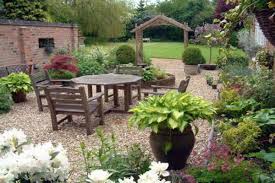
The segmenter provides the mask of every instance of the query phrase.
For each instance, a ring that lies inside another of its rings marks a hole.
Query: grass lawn
[[[181,59],[184,48],[184,44],[180,42],[152,42],[150,43],[144,43],[144,52],[147,57],[154,58],[158,58],[177,59]],[[189,46],[192,47],[196,47],[200,49],[207,62],[209,62],[210,50],[208,46],[200,45],[194,45],[190,44]],[[96,46],[101,46],[106,49],[109,50],[124,44],[129,44],[135,47],[135,43],[131,42],[127,43],[107,43],[98,45]],[[212,47],[212,62],[215,63],[219,54],[219,49],[218,47],[214,47],[213,49]],[[240,50],[236,50],[236,54],[242,54],[244,53]]]

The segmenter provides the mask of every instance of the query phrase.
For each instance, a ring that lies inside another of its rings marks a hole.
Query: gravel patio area
[[[58,131],[52,132],[50,114],[47,109],[42,112],[38,112],[35,95],[32,93],[28,95],[28,102],[14,105],[12,110],[8,113],[0,116],[0,133],[6,129],[15,128],[21,129],[36,143],[51,141],[55,143],[61,143],[65,148],[67,150],[72,170],[69,182],[76,182],[76,181],[84,169],[82,162],[82,157],[79,151],[79,146],[80,142],[84,142],[89,148],[94,148],[99,144],[95,134],[86,137],[86,129],[80,127],[75,124],[66,124]],[[123,149],[124,149],[131,144],[136,143],[140,143],[150,153],[149,140],[150,131],[140,131],[137,129],[128,127],[127,122],[129,115],[125,114],[110,113],[105,116],[105,125],[101,127],[104,130],[105,134],[109,134],[114,133],[117,139],[118,145]],[[204,75],[210,72],[203,71],[201,74],[191,77],[191,81],[187,90],[195,95],[200,96],[208,100],[214,100],[216,96],[215,91],[210,88],[206,83]],[[210,126],[207,121],[198,120],[197,122],[200,130],[196,138],[196,144],[194,150],[197,153],[192,153],[189,163],[192,163],[200,154],[203,151],[207,144],[208,135],[210,130]],[[176,74],[177,84],[180,80],[185,78],[184,69],[184,64],[179,60],[153,59],[153,64],[163,69],[172,74]],[[82,117],[78,118],[74,118],[74,122],[84,121]],[[210,73],[216,75],[216,70]]]

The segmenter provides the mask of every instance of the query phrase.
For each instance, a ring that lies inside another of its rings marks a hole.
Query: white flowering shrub
[[[170,183],[170,181],[166,181],[164,178],[169,176],[169,172],[167,171],[168,165],[169,167],[168,163],[154,162],[152,162],[150,166],[150,170],[139,176],[138,180],[136,182],[133,177],[129,177],[117,180],[118,181],[113,181],[109,179],[111,177],[111,173],[107,172],[109,171],[99,170],[101,169],[92,171],[88,176],[87,181],[87,182],[92,183]]]
[[[50,142],[42,144],[35,144],[28,143],[26,135],[21,130],[11,129],[13,130],[6,131],[2,134],[0,134],[0,182],[10,183],[11,182],[65,182],[67,179],[69,172],[69,162],[64,149],[61,145],[55,146]]]

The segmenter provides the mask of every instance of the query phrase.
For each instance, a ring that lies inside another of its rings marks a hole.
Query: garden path
[[[99,143],[95,133],[88,137],[87,138],[85,129],[79,127],[75,124],[66,124],[60,128],[61,130],[53,132],[51,126],[51,121],[49,112],[47,109],[43,112],[38,112],[35,95],[32,93],[28,95],[28,101],[25,103],[13,105],[13,109],[8,113],[0,116],[0,133],[6,129],[15,128],[21,129],[31,138],[34,143],[38,143],[51,141],[57,144],[60,143],[64,146],[68,153],[68,156],[71,163],[72,172],[68,182],[75,182],[79,180],[79,176],[83,173],[84,167],[81,163],[82,159],[79,147],[79,142],[85,142],[89,148],[95,148]],[[129,115],[125,114],[119,114],[111,113],[105,116],[105,124],[102,128],[106,134],[110,135],[113,131],[117,139],[118,145],[121,149],[124,149],[131,144],[136,143],[140,143],[150,154],[151,152],[149,146],[148,138],[150,133],[149,131],[140,131],[134,128],[129,128],[127,122]],[[193,76],[187,90],[195,95],[203,96],[205,99],[212,100],[215,98],[215,94],[212,89],[205,84],[204,71],[201,75]],[[196,138],[195,153],[193,153],[188,163],[194,163],[205,147],[210,129],[210,125],[204,121],[198,120],[197,122],[200,130]],[[170,73],[175,74],[177,78],[177,82],[185,78],[184,71],[184,65],[180,60],[175,60],[153,59],[153,64],[165,70]],[[74,118],[74,123],[83,122],[82,118]]]

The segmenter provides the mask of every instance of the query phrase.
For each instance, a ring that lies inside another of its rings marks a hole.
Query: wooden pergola
[[[159,26],[164,25],[171,25],[179,28],[183,30],[184,36],[184,46],[187,47],[188,47],[188,32],[193,31],[186,23],[183,24],[171,18],[167,17],[163,15],[159,15],[136,27],[130,32],[135,33],[136,45],[136,64],[142,64],[143,62],[143,31],[148,28],[151,27]]]

